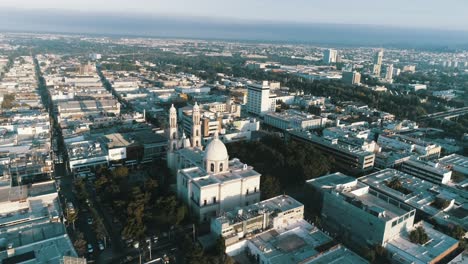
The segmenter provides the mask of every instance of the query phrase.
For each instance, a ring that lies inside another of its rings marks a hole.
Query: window
[[[195,133],[197,137],[199,136],[199,132],[200,131],[196,130],[196,133]],[[198,144],[198,141],[197,142]]]
[[[214,163],[211,163],[211,166],[210,171],[213,172],[214,172],[215,168],[214,170],[215,166]]]
[[[392,227],[394,227],[397,223],[396,219],[395,221],[392,222]]]
[[[413,213],[416,211],[411,211],[410,214],[410,216],[412,216],[416,213]]]
[[[221,171],[222,173],[223,169],[223,163],[220,163],[219,167],[219,171]]]
[[[249,189],[246,190],[246,195],[250,194],[249,193]]]
[[[213,197],[213,203],[214,205],[217,201],[216,197]]]
[[[206,206],[207,204],[207,200],[205,198],[204,201],[203,205]]]
[[[172,139],[176,139],[176,132],[173,132]]]
[[[257,187],[254,187],[254,193],[258,192],[257,191]]]

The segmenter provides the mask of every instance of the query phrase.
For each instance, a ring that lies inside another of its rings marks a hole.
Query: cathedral
[[[177,112],[174,106],[170,107],[169,114],[167,165],[177,178],[177,194],[187,205],[191,212],[201,221],[208,221],[224,212],[260,201],[260,174],[251,167],[235,158],[230,160],[227,149],[216,133],[211,141],[203,148],[202,144],[200,114],[199,106],[196,102],[193,108],[193,114],[192,139],[187,138],[184,133],[179,137]]]

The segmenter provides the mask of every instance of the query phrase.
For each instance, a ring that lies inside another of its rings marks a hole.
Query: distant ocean
[[[306,24],[227,21],[201,18],[132,16],[101,13],[87,13],[60,11],[53,10],[49,11],[9,10],[1,9],[0,14],[0,31],[15,31],[41,33],[82,33],[102,35],[163,37],[254,41],[294,43],[326,44],[336,46],[392,46],[412,48],[425,47],[435,47],[468,48],[468,31],[439,30],[362,25],[332,24]]]

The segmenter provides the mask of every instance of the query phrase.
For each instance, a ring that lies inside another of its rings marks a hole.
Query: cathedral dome
[[[204,156],[204,160],[209,161],[225,161],[229,159],[227,149],[223,142],[219,139],[217,134],[216,134],[211,142],[206,146]]]

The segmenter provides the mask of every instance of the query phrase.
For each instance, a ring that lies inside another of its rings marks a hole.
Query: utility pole
[[[192,225],[193,237],[193,241],[195,241],[195,233],[196,235],[195,230],[195,224]]]

